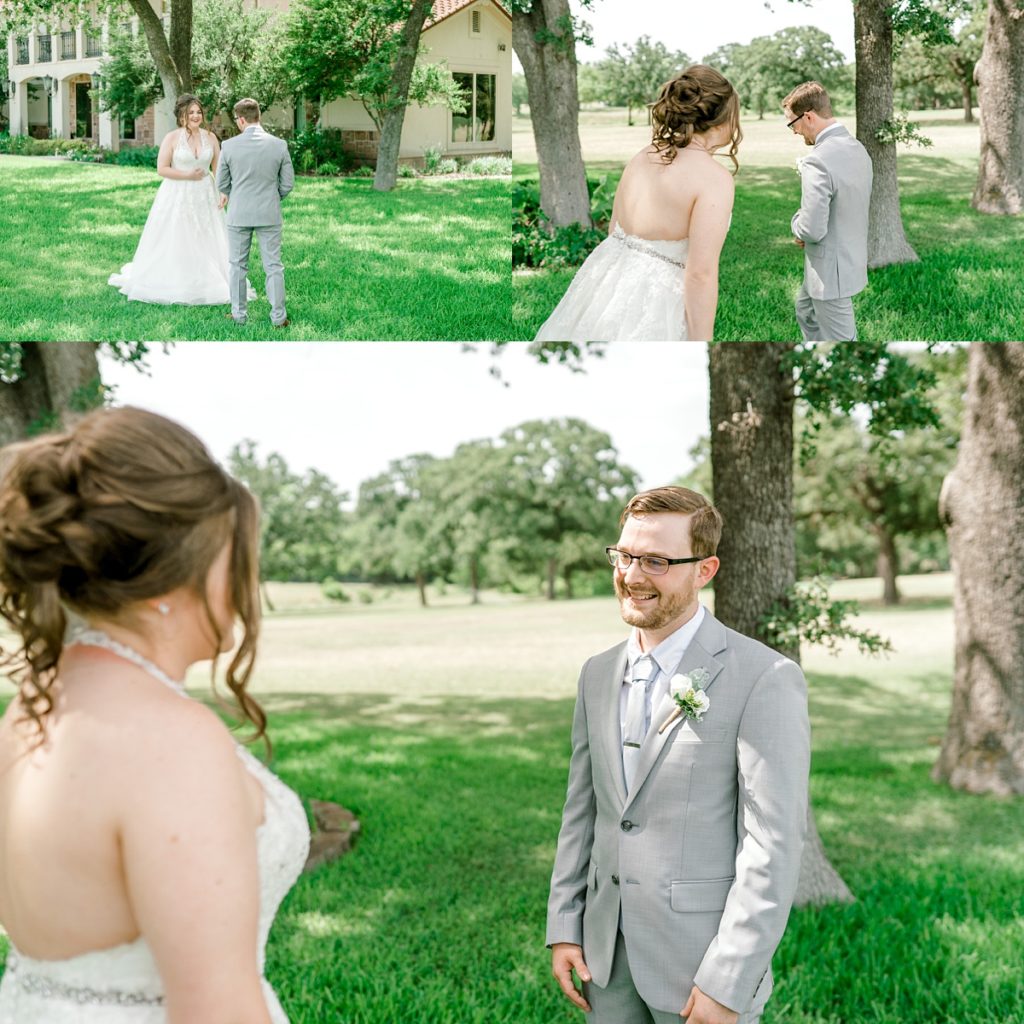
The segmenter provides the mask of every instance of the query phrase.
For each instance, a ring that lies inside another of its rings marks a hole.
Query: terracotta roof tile
[[[425,29],[433,26],[472,4],[476,0],[435,0],[431,15],[429,15],[425,24]],[[509,12],[505,5],[498,0],[493,0],[496,6],[508,16]]]

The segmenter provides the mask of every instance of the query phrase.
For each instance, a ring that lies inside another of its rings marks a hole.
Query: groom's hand
[[[740,1015],[701,991],[698,987],[694,986],[691,991],[689,998],[680,1015],[689,1024],[736,1024]]]
[[[228,201],[228,196],[221,192],[218,205],[220,209],[223,209],[226,205]]]
[[[590,1005],[573,983],[572,972],[574,968],[582,981],[591,981],[591,975],[585,963],[581,946],[569,943],[553,943],[552,948],[552,972],[566,997],[575,1005],[586,1012],[590,1012]]]
[[[806,244],[803,240],[794,237],[794,243],[803,250]]]

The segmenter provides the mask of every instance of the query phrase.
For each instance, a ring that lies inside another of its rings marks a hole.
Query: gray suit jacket
[[[762,1008],[772,988],[770,961],[784,931],[797,884],[805,829],[809,762],[809,726],[804,676],[796,663],[706,615],[676,671],[685,672],[704,666],[711,679],[704,687],[711,705],[700,722],[679,718],[660,736],[657,731],[676,705],[667,694],[653,710],[650,730],[641,750],[632,792],[626,793],[621,757],[620,692],[626,660],[625,642],[590,659],[582,669],[574,717],[568,788],[550,890],[546,941],[579,943],[596,985],[607,985],[620,919],[633,979],[640,996],[654,1008],[678,1014],[693,985],[738,1013]]]
[[[222,145],[216,180],[217,190],[230,197],[227,212],[227,225],[241,227],[273,226],[282,225],[281,200],[290,193],[294,185],[294,173],[287,145],[284,141],[266,132],[261,125],[250,125],[238,136],[226,140]]]
[[[792,233],[806,243],[804,284],[809,296],[816,299],[830,299],[853,296],[867,286],[867,258],[868,218],[873,172],[871,161],[864,147],[840,125],[816,142],[810,154],[803,160],[801,172],[802,192],[801,207],[792,219]]]

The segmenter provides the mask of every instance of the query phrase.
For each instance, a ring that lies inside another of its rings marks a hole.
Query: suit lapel
[[[624,805],[627,797],[622,760],[620,709],[621,690],[627,661],[627,646],[624,641],[613,653],[610,675],[602,689],[598,717],[605,754],[604,760],[609,770],[615,792],[620,804]]]
[[[672,675],[689,673],[697,668],[704,668],[710,677],[702,689],[709,691],[724,666],[714,655],[725,649],[725,629],[709,612],[705,612],[705,618]],[[665,694],[652,710],[651,725],[640,752],[633,787],[626,800],[627,805],[635,798],[675,729],[682,723],[683,717],[679,716],[664,731],[659,733],[660,728],[676,706],[670,692]]]

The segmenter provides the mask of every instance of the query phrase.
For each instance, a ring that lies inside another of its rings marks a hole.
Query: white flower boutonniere
[[[807,157],[798,157],[795,162],[798,175],[802,175],[802,171],[804,162]]]
[[[710,675],[706,669],[701,667],[684,674],[676,674],[670,681],[670,693],[677,706],[659,728],[659,734],[663,733],[666,728],[680,716],[699,722],[710,707],[710,701],[702,687],[710,681]]]

